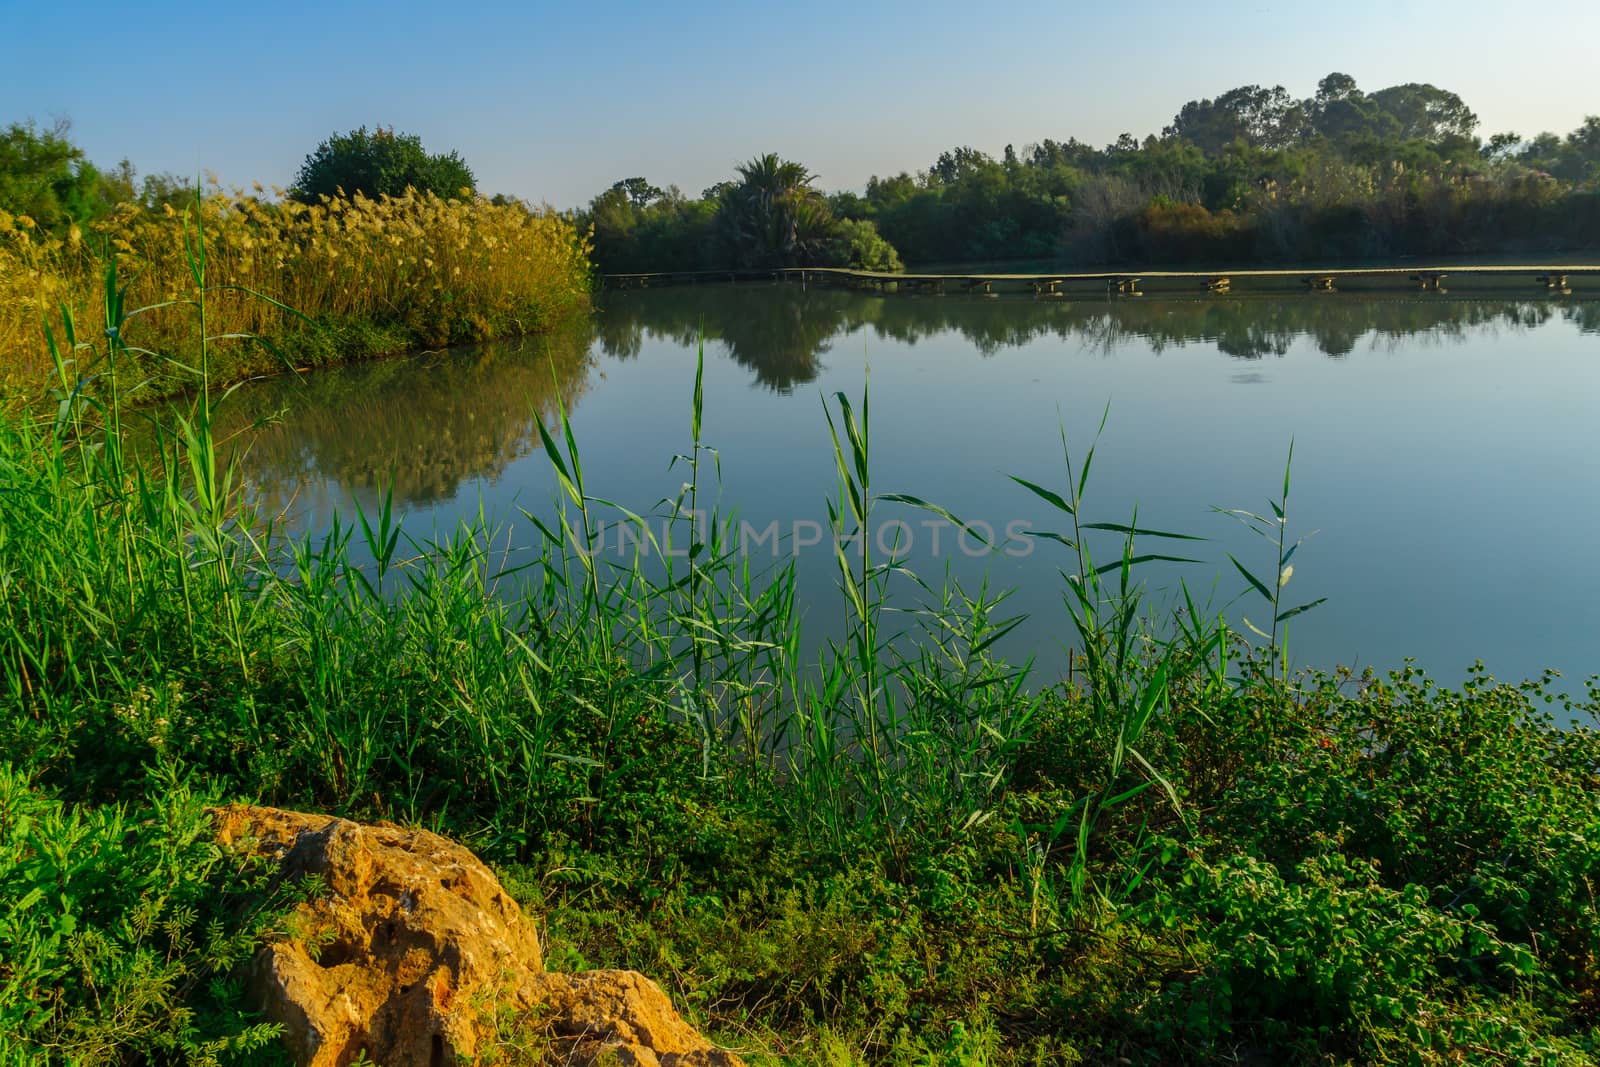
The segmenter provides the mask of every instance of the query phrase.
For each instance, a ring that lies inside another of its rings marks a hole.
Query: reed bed
[[[193,386],[196,349],[187,254],[202,240],[210,262],[209,331],[214,336],[210,380],[219,384],[253,374],[407,350],[541,332],[589,304],[588,240],[568,220],[552,212],[473,197],[444,199],[427,193],[372,200],[360,195],[308,205],[269,196],[259,187],[252,192],[213,190],[186,211],[125,205],[86,230],[75,227],[61,235],[42,233],[29,217],[0,214],[0,394],[36,396],[52,371],[44,327],[67,311],[77,323],[102,319],[104,263],[114,256],[133,306],[153,308],[139,317],[123,385],[148,398]]]

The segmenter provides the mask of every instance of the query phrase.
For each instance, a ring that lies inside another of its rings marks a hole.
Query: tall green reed
[[[1177,635],[1162,633],[1147,621],[1145,584],[1135,578],[1140,568],[1153,563],[1185,564],[1198,562],[1191,557],[1137,550],[1138,538],[1191,543],[1202,539],[1194,535],[1139,526],[1137,507],[1127,523],[1085,520],[1083,507],[1096,452],[1110,413],[1106,408],[1080,464],[1075,462],[1063,423],[1060,432],[1065,479],[1060,492],[1013,474],[1010,479],[1070,521],[1068,530],[1033,532],[1032,536],[1061,545],[1068,551],[1074,569],[1061,572],[1066,588],[1062,597],[1076,637],[1075,665],[1081,665],[1080,688],[1095,720],[1110,730],[1109,752],[1098,785],[1043,829],[1039,847],[1047,851],[1070,832],[1071,850],[1065,876],[1073,901],[1082,902],[1089,890],[1093,834],[1117,809],[1152,788],[1160,788],[1180,821],[1186,814],[1174,783],[1144,753],[1144,737],[1159,721],[1169,701],[1173,674],[1195,662],[1209,662],[1209,653],[1227,639],[1222,626],[1206,626],[1193,615],[1186,643]],[[1137,882],[1152,861],[1142,856],[1142,832],[1126,862]],[[1114,534],[1115,556],[1101,564],[1089,538]]]
[[[1244,616],[1242,621],[1250,631],[1266,641],[1274,678],[1286,678],[1290,667],[1285,626],[1289,620],[1321,605],[1327,598],[1323,597],[1289,608],[1283,607],[1283,593],[1295,572],[1291,560],[1307,538],[1288,539],[1288,507],[1294,447],[1291,439],[1284,467],[1281,494],[1278,499],[1267,501],[1272,515],[1267,517],[1242,509],[1215,509],[1220,513],[1236,518],[1250,531],[1268,542],[1274,549],[1274,564],[1271,578],[1264,580],[1230,553],[1228,559],[1249,585],[1246,593],[1255,592],[1268,606],[1269,625],[1265,630]]]

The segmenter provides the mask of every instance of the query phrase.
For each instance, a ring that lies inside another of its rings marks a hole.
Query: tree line
[[[1212,264],[1571,250],[1600,244],[1600,115],[1563,137],[1547,132],[1527,139],[1512,131],[1478,138],[1479,118],[1456,93],[1415,82],[1365,93],[1349,75],[1334,72],[1321,80],[1313,97],[1298,100],[1282,87],[1246,86],[1184,104],[1164,130],[1140,140],[1128,133],[1101,149],[1072,138],[1006,148],[999,158],[965,145],[943,153],[925,170],[870,178],[863,192],[821,194],[804,166],[769,155],[738,168],[736,179],[711,187],[696,200],[636,177],[619,182],[592,200],[582,217],[593,226],[596,263],[603,272],[670,271],[773,265],[878,266],[898,258],[919,265],[1029,259],[1082,264],[1147,263]],[[781,199],[793,206],[784,233],[803,232],[848,234],[848,240],[778,240],[772,230],[744,227],[752,204],[773,205],[770,178],[783,174]]]
[[[750,269],[795,266],[846,266],[888,272],[903,269],[895,248],[881,236],[873,219],[838,211],[837,198],[828,198],[814,187],[815,176],[802,165],[770,153],[736,166],[736,178],[706,189],[699,199],[689,199],[675,187],[663,190],[638,177],[617,182],[592,201],[582,216],[592,226],[596,267],[608,273]]]
[[[1278,87],[1250,85],[1184,104],[1161,133],[1096,147],[1073,138],[1006,147],[998,158],[967,145],[950,149],[923,170],[870,178],[863,191],[822,192],[808,167],[773,153],[755,157],[695,198],[636,176],[616,182],[574,215],[581,229],[591,229],[595,266],[606,273],[842,266],[891,271],[918,265],[1034,260],[1057,264],[1236,265],[1251,262],[1337,261],[1405,256],[1567,251],[1600,246],[1600,114],[1565,135],[1503,132],[1481,139],[1478,117],[1457,94],[1429,84],[1409,83],[1366,92],[1347,74],[1331,73],[1303,100]],[[17,122],[0,132],[0,210],[52,231],[84,224],[127,202],[155,209],[193,196],[192,182],[166,173],[139,178],[130,162],[97,168],[71,140],[68,126]],[[332,135],[306,156],[286,197],[308,203],[339,196],[399,196],[409,188],[450,198],[478,193],[473,171],[456,152],[430,153],[417,137],[380,126]]]

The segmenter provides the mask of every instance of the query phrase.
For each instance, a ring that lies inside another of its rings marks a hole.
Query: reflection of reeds
[[[462,484],[476,478],[494,479],[506,465],[536,446],[535,412],[553,418],[556,387],[570,406],[587,388],[589,328],[581,318],[538,337],[493,342],[476,348],[411,359],[375,361],[262,383],[241,391],[218,413],[218,435],[244,444],[241,469],[272,514],[310,477],[320,477],[372,500],[387,486],[400,506],[426,504],[453,496]]]
[[[213,334],[254,334],[275,341],[289,359],[304,363],[539,332],[588,302],[588,245],[566,218],[513,205],[412,194],[397,198],[336,200],[313,206],[216,191],[200,202],[212,284],[265,291],[319,323],[315,329],[275,306],[226,289],[213,293],[209,310]],[[98,320],[100,260],[108,252],[117,256],[138,305],[177,300],[189,287],[182,213],[127,205],[85,232],[75,227],[61,237],[43,233],[27,218],[0,214],[0,387],[10,392],[37,388],[49,364],[39,323],[66,307],[79,322]],[[182,305],[150,312],[139,319],[137,345],[183,360],[195,343]],[[213,377],[237,377],[282,365],[263,347],[221,344],[213,354]],[[138,373],[178,388],[170,365],[143,365]]]

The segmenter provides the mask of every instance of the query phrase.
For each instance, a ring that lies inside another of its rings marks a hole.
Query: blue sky
[[[638,175],[694,193],[729,174],[734,163],[769,150],[803,161],[828,189],[860,187],[870,175],[925,168],[944,148],[966,143],[998,155],[1004,145],[1075,136],[1095,144],[1161,130],[1185,101],[1246,83],[1279,84],[1304,97],[1329,70],[1346,71],[1367,89],[1420,80],[1459,92],[1484,122],[1479,132],[1569,130],[1600,109],[1600,76],[1592,52],[1600,34],[1600,2],[1555,0],[1528,7],[1501,2],[1264,2],[998,3],[882,2],[774,4],[301,2],[244,5],[86,0],[0,0],[6,43],[0,69],[0,120],[71,118],[76,139],[98,163],[130,158],[142,172],[213,170],[228,184],[288,183],[306,153],[332,132],[379,124],[418,134],[431,150],[457,149],[474,169],[481,187],[573,208],[618,178]]]

